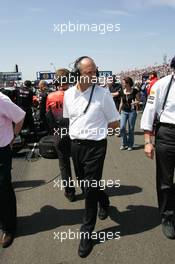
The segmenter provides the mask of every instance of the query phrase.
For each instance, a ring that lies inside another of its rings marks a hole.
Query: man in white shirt
[[[2,224],[2,230],[3,232],[0,238],[0,243],[3,248],[10,246],[13,241],[16,229],[16,199],[11,180],[11,171],[12,161],[11,146],[13,142],[15,136],[17,136],[20,131],[22,127],[24,118],[26,113],[16,105],[5,95],[0,92],[0,220]]]
[[[171,239],[175,239],[175,191],[173,183],[175,164],[175,91],[175,78],[174,73],[171,75],[169,75],[159,80],[152,86],[143,115],[141,121],[141,128],[144,129],[145,147],[144,151],[148,158],[153,159],[154,155],[154,146],[152,140],[152,134],[154,121],[156,115],[158,121],[156,125],[155,136],[156,167],[156,180],[157,188],[158,204],[162,222],[162,230],[165,236]],[[175,56],[171,62],[171,66],[175,71]]]
[[[81,238],[78,253],[80,257],[86,257],[91,252],[93,245],[92,246],[91,234],[95,227],[97,212],[97,205],[99,201],[99,211],[98,215],[101,220],[105,219],[108,215],[109,199],[105,193],[99,188],[99,182],[102,177],[103,165],[105,157],[107,145],[107,129],[110,128],[114,129],[118,126],[119,114],[114,104],[113,99],[108,90],[93,84],[96,76],[97,68],[94,62],[91,58],[84,56],[76,60],[74,67],[74,74],[77,78],[77,84],[69,89],[65,92],[63,108],[63,115],[65,118],[69,118],[69,133],[72,143],[72,157],[77,178],[83,184],[85,195],[85,213],[81,230],[82,235]],[[91,183],[95,181],[96,183],[96,187]]]

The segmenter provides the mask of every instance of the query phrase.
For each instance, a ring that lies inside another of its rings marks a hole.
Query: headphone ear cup
[[[77,68],[75,72],[77,79],[80,78],[81,75],[79,69]]]
[[[78,69],[74,68],[71,72],[71,77],[74,78],[75,81],[77,82],[80,76],[80,73]]]

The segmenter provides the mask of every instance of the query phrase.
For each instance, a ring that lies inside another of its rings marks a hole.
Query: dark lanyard
[[[162,108],[160,113],[159,120],[160,122],[160,118],[164,110],[167,100],[168,96],[172,83],[172,82],[174,78],[174,74],[172,74],[172,76],[167,88],[167,90],[164,100]]]
[[[88,103],[82,114],[75,119],[72,123],[71,126],[76,120],[77,122],[77,118],[78,119],[86,113],[90,105],[92,98],[95,87],[95,84],[93,84],[93,85],[89,99]]]
[[[95,84],[93,84],[93,85],[89,99],[88,103],[84,111],[83,110],[84,115],[87,111],[91,102],[94,90],[95,86]]]

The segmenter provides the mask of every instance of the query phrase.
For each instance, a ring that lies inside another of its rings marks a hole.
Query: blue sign
[[[99,77],[107,77],[112,76],[112,71],[99,71]]]
[[[55,73],[51,72],[37,72],[37,80],[53,80],[55,77]]]
[[[15,81],[22,80],[22,73],[20,72],[1,72],[0,75],[0,80],[5,81]]]

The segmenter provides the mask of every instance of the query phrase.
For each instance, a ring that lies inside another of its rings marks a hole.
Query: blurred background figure
[[[32,84],[30,80],[26,80],[24,83],[24,85],[19,87],[17,90],[17,105],[21,108],[26,112],[26,114],[24,122],[23,127],[30,130],[30,132],[34,132],[35,128],[34,127],[34,121],[32,112],[33,98],[34,93],[33,92],[32,88]]]
[[[69,122],[68,118],[63,118],[63,107],[64,93],[69,87],[70,71],[64,68],[56,70],[56,85],[57,91],[49,93],[47,97],[46,104],[46,112],[50,114],[46,114],[49,126],[50,126],[51,133],[54,133],[54,127],[59,131],[59,135],[57,135],[58,140],[56,142],[56,148],[58,156],[59,162],[59,166],[62,180],[64,180],[65,186],[65,192],[64,194],[67,199],[72,202],[75,200],[75,189],[72,183],[71,184],[72,177],[70,159],[71,145],[70,138],[68,134],[68,128]],[[64,129],[64,136],[61,134]]]
[[[147,96],[149,96],[150,92],[151,89],[154,84],[158,79],[157,74],[158,73],[154,71],[150,73],[149,78],[149,82],[147,88]]]
[[[40,126],[42,130],[48,130],[48,128],[46,118],[46,102],[48,94],[47,89],[47,85],[46,81],[42,80],[39,83],[38,88],[39,86],[39,103],[40,119]]]

